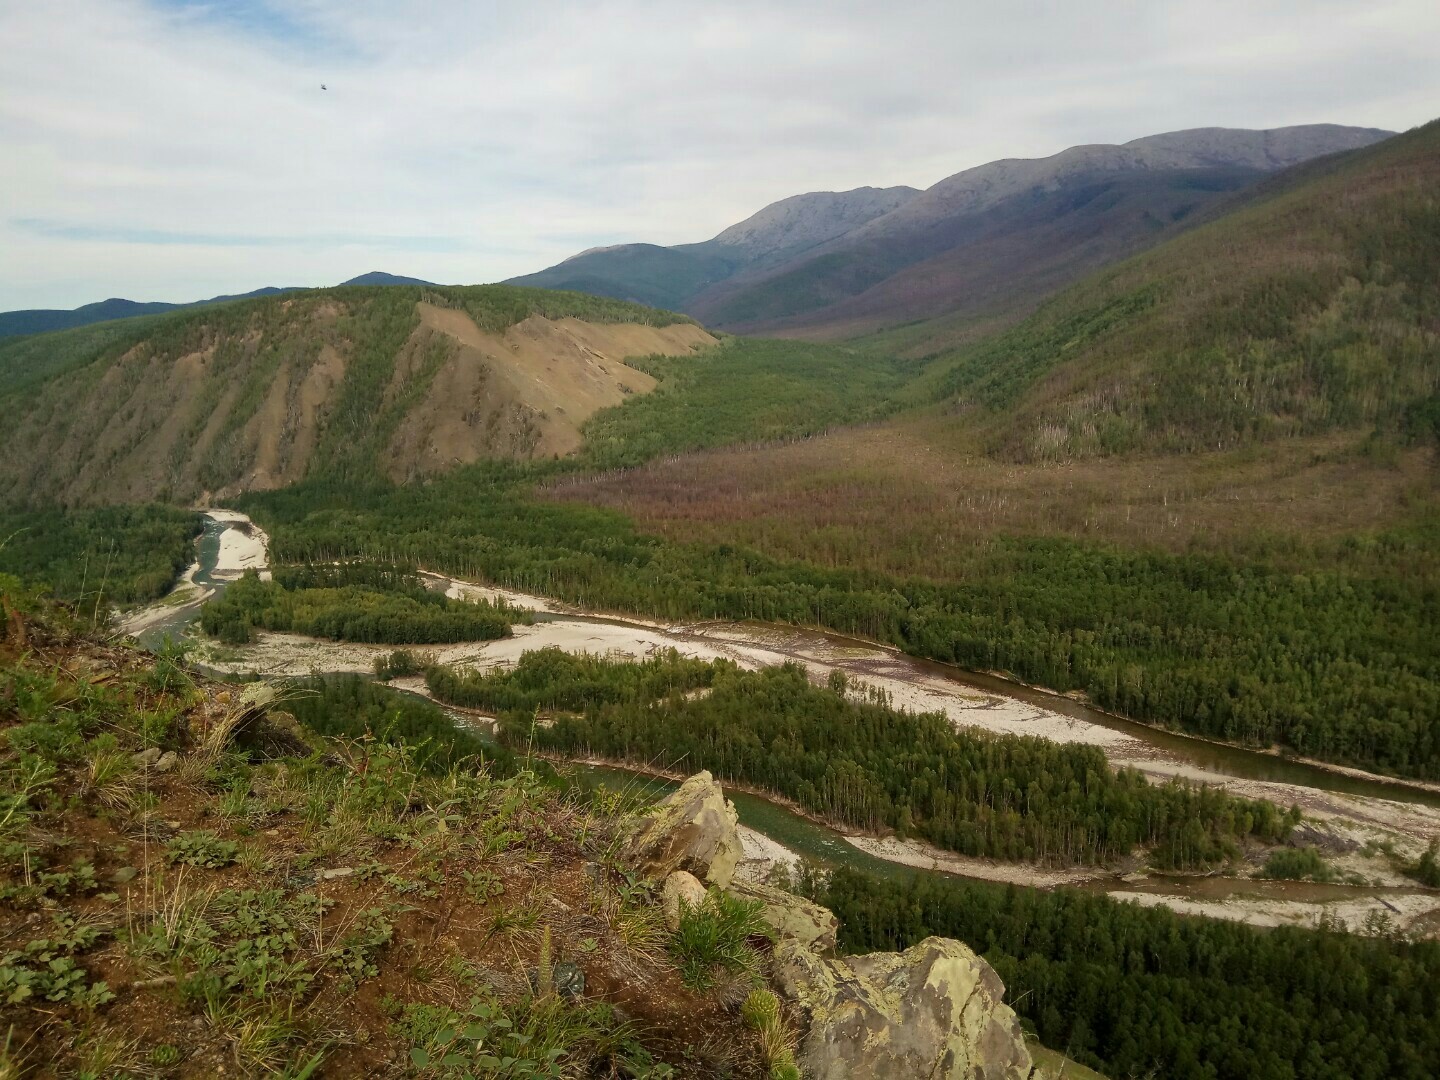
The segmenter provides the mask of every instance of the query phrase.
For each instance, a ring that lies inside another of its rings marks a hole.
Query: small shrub
[[[170,862],[205,868],[222,868],[234,862],[239,855],[240,847],[238,842],[223,840],[210,830],[194,830],[178,835],[166,845],[166,855]]]
[[[162,1044],[155,1047],[150,1054],[150,1064],[156,1067],[163,1068],[178,1064],[181,1059],[181,1052],[176,1046],[169,1044]]]
[[[520,1031],[497,1003],[476,997],[463,1013],[433,1006],[415,1005],[406,1006],[401,1020],[391,1028],[414,1041],[409,1056],[413,1067],[447,1077],[483,1076],[519,1080],[562,1076],[559,1060],[564,1054],[564,1047],[539,1048],[531,1034]]]
[[[759,986],[750,992],[742,1006],[741,1013],[744,1023],[758,1034],[762,1058],[771,1080],[798,1080],[800,1074],[794,1058],[794,1037],[785,1024],[779,1001],[774,992]]]
[[[1329,882],[1335,879],[1334,871],[1314,847],[1284,848],[1272,852],[1259,876],[1263,878],[1290,880],[1312,880],[1318,882]]]
[[[683,981],[694,990],[706,990],[715,984],[717,971],[737,974],[756,973],[760,960],[749,939],[756,937],[770,937],[770,929],[761,916],[763,904],[734,897],[718,889],[710,889],[701,905],[691,906],[682,901],[679,927],[670,941],[670,950],[680,968]]]
[[[1440,839],[1432,839],[1425,852],[1416,863],[1406,871],[1411,876],[1425,886],[1433,888],[1440,888]]]

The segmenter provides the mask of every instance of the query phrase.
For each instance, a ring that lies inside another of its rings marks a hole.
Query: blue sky
[[[1239,0],[998,4],[951,0],[788,0],[560,2],[264,0],[0,0],[0,146],[0,307],[71,306],[111,296],[178,301],[270,285],[329,284],[374,268],[449,282],[486,282],[538,269],[583,248],[629,240],[670,243],[704,239],[776,199],[804,191],[931,182],[983,162],[1197,126],[1271,127],[1320,121],[1405,129],[1440,113],[1440,11],[1434,0]]]

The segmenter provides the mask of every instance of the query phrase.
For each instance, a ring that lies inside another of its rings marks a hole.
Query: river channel
[[[1329,885],[1230,878],[1047,872],[965,859],[882,838],[849,837],[757,795],[733,792],[742,823],[801,856],[887,873],[952,872],[960,876],[1043,885],[1067,883],[1152,903],[1270,925],[1313,921],[1322,909],[1354,926],[1374,911],[1417,929],[1440,922],[1440,896],[1396,875],[1385,858],[1361,855],[1362,845],[1386,843],[1403,854],[1415,853],[1440,831],[1440,789],[1350,773],[1172,733],[1110,715],[1063,696],[904,655],[873,643],[796,627],[734,622],[671,624],[572,609],[554,601],[430,574],[431,585],[456,597],[502,595],[537,612],[534,626],[517,626],[515,638],[433,648],[440,661],[484,668],[513,663],[524,650],[554,646],[573,651],[641,656],[669,647],[700,658],[726,657],[748,668],[794,660],[805,664],[817,681],[838,668],[853,680],[884,690],[896,707],[943,712],[954,722],[1002,733],[1029,734],[1099,746],[1113,764],[1138,768],[1158,782],[1178,775],[1302,809],[1342,871],[1362,878],[1366,885]],[[171,597],[128,617],[122,626],[151,649],[168,637],[186,637],[201,606],[247,569],[265,567],[265,537],[243,514],[209,510],[196,561]],[[205,663],[213,670],[276,677],[338,672],[370,673],[382,647],[323,641],[285,634],[264,634],[256,645],[215,655]],[[669,781],[603,768],[596,775],[611,782],[644,783],[658,794]]]

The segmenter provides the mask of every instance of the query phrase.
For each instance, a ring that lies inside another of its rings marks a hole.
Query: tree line
[[[703,662],[670,652],[639,663],[572,655],[551,649],[525,653],[513,670],[463,671],[433,666],[426,674],[430,689],[440,701],[498,712],[503,737],[576,756],[591,753],[633,762],[683,762],[686,769],[707,768],[719,776],[781,793],[810,811],[853,827],[910,834],[965,855],[1063,864],[1108,862],[1143,847],[1160,868],[1201,868],[1234,858],[1245,841],[1278,842],[1299,817],[1268,802],[1235,798],[1215,788],[1175,781],[1157,787],[1133,770],[1111,768],[1099,748],[956,728],[944,714],[901,711],[848,693],[842,676],[829,686],[815,687],[797,662],[747,673],[728,661]]]
[[[201,518],[193,512],[156,504],[66,510],[57,508],[0,511],[0,572],[10,573],[28,583],[47,585],[58,599],[74,602],[84,601],[103,613],[110,604],[125,605],[149,602],[167,594],[176,579],[195,558],[195,540],[202,528]]]
[[[458,601],[428,587],[415,574],[393,566],[347,564],[276,569],[272,580],[264,581],[252,569],[201,610],[201,625],[205,632],[231,645],[251,642],[257,629],[295,633],[335,640],[402,645],[490,640],[511,636],[511,624],[530,621],[532,614],[501,601]]]
[[[322,736],[354,739],[370,738],[415,747],[415,760],[425,769],[442,770],[458,766],[486,766],[502,775],[512,775],[520,766],[513,751],[457,726],[440,708],[422,698],[402,693],[356,675],[333,675],[295,681],[294,692],[287,694],[282,707],[304,725]]]
[[[1408,943],[1389,935],[1361,936],[1338,927],[1257,929],[1240,923],[1186,916],[1068,889],[1050,892],[917,875],[887,880],[844,867],[830,873],[802,875],[802,889],[839,916],[841,948],[849,952],[902,949],[934,934],[965,940],[994,966],[1006,985],[1006,1000],[1044,1043],[1112,1076],[1161,1076],[1171,1080],[1422,1080],[1433,1076],[1440,1050],[1440,941]]]
[[[821,626],[899,646],[909,653],[978,670],[997,670],[1058,691],[1080,690],[1100,706],[1140,720],[1244,745],[1284,747],[1299,754],[1403,776],[1440,778],[1440,584],[1330,566],[1302,574],[1220,554],[1166,554],[1063,539],[1006,537],[978,547],[950,584],[774,559],[740,547],[687,545],[639,535],[622,515],[593,507],[536,499],[532,483],[555,474],[555,466],[490,463],[406,487],[318,482],[248,497],[244,504],[269,530],[280,559],[318,562],[357,557],[411,562],[600,609],[671,618],[738,618]],[[1440,537],[1440,522],[1379,539],[1401,562]]]

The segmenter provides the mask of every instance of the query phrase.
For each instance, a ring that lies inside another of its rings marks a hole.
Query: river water
[[[500,595],[538,612],[534,626],[517,627],[514,639],[435,648],[440,662],[490,667],[512,663],[526,650],[554,646],[573,651],[641,656],[666,648],[707,659],[726,657],[747,668],[793,660],[803,662],[817,681],[840,669],[850,680],[884,690],[896,707],[943,712],[958,724],[1101,746],[1111,763],[1138,768],[1159,782],[1176,775],[1222,786],[1239,794],[1298,805],[1345,847],[1385,841],[1410,854],[1440,833],[1440,790],[1341,772],[1252,750],[1215,744],[1115,717],[1065,697],[901,654],[873,643],[796,627],[734,622],[667,624],[570,609],[555,602],[430,574],[432,585],[454,596]],[[1145,901],[1198,910],[1225,905],[1245,907],[1244,917],[1254,922],[1311,921],[1283,908],[1330,906],[1356,922],[1369,910],[1440,920],[1440,894],[1428,895],[1386,869],[1384,857],[1364,862],[1355,854],[1336,863],[1371,882],[1365,886],[1259,881],[1251,879],[1144,876],[1143,880],[1099,874],[1082,886]],[[168,637],[185,637],[201,606],[248,566],[264,566],[264,538],[242,514],[212,510],[199,543],[198,558],[174,596],[131,617],[124,625],[151,649]],[[330,672],[370,673],[383,648],[267,633],[257,645],[208,662],[215,669],[285,677]],[[802,856],[888,874],[914,872],[856,848],[870,839],[850,839],[762,797],[735,792],[742,822]],[[611,771],[610,781],[640,783],[635,773]],[[645,779],[658,793],[668,781]],[[933,860],[911,858],[929,868],[940,868]]]

